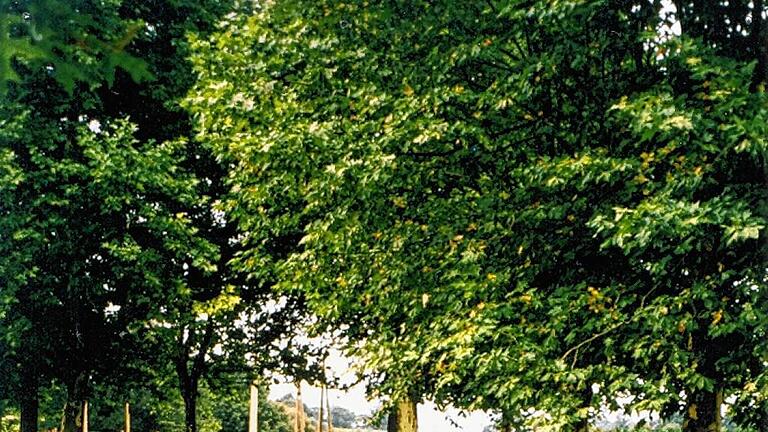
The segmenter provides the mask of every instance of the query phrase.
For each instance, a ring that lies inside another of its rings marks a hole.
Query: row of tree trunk
[[[88,401],[84,400],[78,405],[74,404],[69,400],[65,405],[61,425],[59,430],[62,432],[89,432],[88,419]],[[27,401],[27,404],[22,406],[21,427],[21,432],[38,432],[37,416],[39,403],[36,397],[34,400]],[[131,432],[131,427],[130,404],[126,402],[124,406],[124,432]]]
[[[721,431],[723,426],[721,411],[723,403],[723,392],[719,389],[712,391],[701,391],[691,395],[687,408],[683,430],[694,432],[706,432]],[[60,431],[63,432],[88,432],[88,402],[84,398],[70,397],[65,406]],[[416,403],[412,401],[400,401],[388,415],[387,432],[417,432],[418,427]],[[37,432],[37,419],[39,402],[35,391],[23,391],[21,396],[21,432]],[[327,386],[323,385],[321,389],[321,400],[317,421],[316,432],[333,432],[331,411]],[[306,419],[301,396],[301,387],[297,384],[296,411],[294,432],[305,432]],[[249,432],[257,432],[257,420],[258,412],[254,405],[258,403],[258,392],[252,385],[249,427]],[[130,406],[127,402],[124,408],[125,432],[131,432]],[[34,377],[26,373],[24,389],[35,389]],[[77,379],[70,394],[77,395],[77,390],[86,384]],[[195,407],[195,400],[185,400],[188,410]],[[768,432],[768,424],[761,424],[759,431]],[[578,428],[579,432],[589,430],[586,423]],[[326,427],[323,427],[324,414]],[[502,426],[503,431],[509,428]]]
[[[315,432],[323,432],[324,429],[328,432],[333,432],[332,415],[328,394],[328,390],[327,386],[323,384],[321,387],[321,398]],[[302,398],[301,397],[301,387],[300,383],[296,383],[296,389],[297,393],[295,407],[294,432],[305,432],[307,419],[304,411]],[[327,419],[325,429],[323,426],[323,418]],[[324,415],[326,411],[328,415]]]
[[[387,432],[418,432],[417,409],[417,403],[411,400],[398,402],[388,415],[387,424]],[[333,432],[332,415],[328,394],[328,390],[326,385],[321,385],[321,398],[315,432]],[[306,416],[304,412],[301,389],[300,383],[296,383],[296,390],[294,428],[294,432],[305,432],[306,422]],[[328,414],[325,416],[327,428],[323,428],[324,409]]]
[[[325,430],[328,432],[333,432],[332,417],[332,412],[330,407],[330,403],[328,395],[328,390],[326,385],[321,385],[321,394],[319,410],[317,422],[316,432],[323,432],[324,403],[325,401],[325,408],[327,412],[327,426]]]

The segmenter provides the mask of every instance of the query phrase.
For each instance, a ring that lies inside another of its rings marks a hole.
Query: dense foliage
[[[719,422],[719,407],[724,397],[736,396],[752,407],[764,404],[766,241],[766,108],[762,2],[672,2],[675,10],[655,1],[536,2],[312,2],[296,1],[265,2],[254,16],[233,16],[214,37],[193,39],[199,81],[186,103],[198,120],[198,134],[230,168],[229,181],[235,196],[226,209],[238,218],[247,249],[234,264],[288,292],[301,291],[329,329],[343,329],[350,353],[360,356],[374,390],[395,399],[428,397],[465,407],[501,410],[505,423],[560,430],[581,428],[601,405],[632,394],[629,408],[685,413],[685,430],[704,430]]]
[[[183,415],[186,432],[243,429],[245,383],[271,369],[301,381],[319,379],[317,364],[324,348],[307,342],[335,340],[355,357],[373,395],[384,397],[394,407],[389,430],[415,427],[414,402],[427,399],[464,408],[496,411],[503,429],[585,431],[601,409],[652,410],[665,418],[680,417],[685,432],[721,430],[721,405],[728,400],[728,420],[738,427],[768,430],[768,239],[768,103],[768,10],[762,0],[564,0],[408,1],[266,0],[260,2],[163,0],[0,0],[0,411],[19,411],[22,432],[58,424],[66,432],[78,429],[84,399],[94,398],[92,411],[106,420],[97,427],[118,428],[120,406],[129,400],[154,408],[135,417],[137,428],[167,430]],[[265,401],[264,428],[287,430],[286,417]]]
[[[189,122],[177,103],[192,82],[185,33],[210,31],[220,16],[240,6],[228,1],[29,1],[0,2],[0,212],[0,357],[2,404],[19,408],[23,431],[38,431],[38,419],[68,431],[80,428],[83,400],[102,397],[91,412],[119,407],[126,401],[157,401],[163,391],[184,400],[185,430],[197,430],[197,400],[206,381],[218,383],[233,373],[248,373],[255,377],[284,358],[280,343],[301,320],[300,305],[290,300],[282,307],[263,308],[278,301],[271,292],[253,288],[226,267],[234,249],[234,226],[215,205],[226,191],[221,182],[223,168],[197,143],[188,143]],[[49,394],[57,395],[53,401],[42,400]],[[137,427],[156,427],[139,421]],[[243,382],[226,388],[242,388]]]
[[[141,81],[151,78],[147,63],[129,53],[125,49],[144,27],[143,21],[121,19],[120,14],[121,1],[113,1],[95,3],[87,1],[43,0],[3,0],[0,4],[0,95],[6,95],[9,81],[21,83],[23,75],[43,70],[71,94],[77,84],[90,84],[105,81],[111,85],[118,69],[129,73],[134,80]]]

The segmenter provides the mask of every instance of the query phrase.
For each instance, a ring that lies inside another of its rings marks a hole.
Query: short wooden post
[[[124,432],[131,432],[131,423],[130,410],[130,406],[128,402],[126,402],[124,408],[125,429]]]
[[[251,383],[250,388],[250,394],[249,417],[249,423],[248,432],[258,432],[258,388],[255,383]]]
[[[88,402],[86,399],[84,402],[83,400],[82,417],[82,432],[88,432]]]

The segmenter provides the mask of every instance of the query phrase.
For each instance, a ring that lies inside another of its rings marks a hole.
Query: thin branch
[[[191,374],[196,378],[199,378],[203,374],[205,367],[205,360],[212,342],[215,329],[213,318],[209,317],[209,321],[207,322],[197,356],[195,357]]]
[[[525,54],[521,53],[518,55],[511,51],[507,49],[503,48],[498,48],[498,50],[510,58],[517,61],[521,60],[522,58],[521,56]],[[514,39],[516,43],[516,41],[514,38],[513,41]],[[519,46],[518,49],[519,51]]]
[[[476,62],[479,64],[488,66],[493,68],[502,70],[508,72],[515,72],[515,70],[510,66],[505,63],[501,64],[498,64],[488,60],[481,59],[477,59]]]
[[[628,321],[621,321],[613,326],[601,332],[596,334],[573,347],[569,349],[562,355],[560,359],[564,361],[570,354],[575,352],[577,353],[580,348],[607,334],[628,323]],[[575,357],[574,359],[574,365],[575,363]]]
[[[408,156],[418,158],[444,157],[450,156],[458,151],[462,147],[458,147],[453,149],[445,151],[433,151],[423,152],[411,151],[395,153],[399,156]]]
[[[628,324],[631,320],[623,320],[605,330],[594,335],[569,349],[559,358],[564,361],[568,356],[574,353],[574,359],[571,367],[576,364],[576,357],[580,348],[602,337],[624,325]],[[656,286],[643,296],[638,310],[644,309],[646,299],[656,290],[658,286]],[[614,303],[618,303],[619,296]],[[633,314],[633,316],[637,316],[637,314]]]

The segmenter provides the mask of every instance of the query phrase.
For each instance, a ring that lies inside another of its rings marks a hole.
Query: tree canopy
[[[229,181],[235,196],[227,207],[240,223],[247,249],[234,264],[260,278],[269,273],[281,290],[302,292],[329,328],[343,328],[350,352],[362,358],[374,390],[396,399],[428,397],[466,407],[503,411],[506,420],[535,427],[581,428],[602,403],[632,393],[631,408],[685,413],[687,430],[703,430],[715,421],[724,394],[762,401],[764,316],[766,265],[765,109],[761,3],[635,2],[370,2],[364,3],[267,1],[254,16],[232,17],[214,37],[193,39],[198,80],[186,103],[196,117],[198,134],[230,166]],[[274,244],[287,244],[286,253],[275,253]]]
[[[106,399],[95,411],[121,405],[121,396],[165,402],[139,422],[151,429],[184,408],[186,432],[240,427],[242,418],[225,407],[243,402],[237,383],[264,379],[264,370],[279,371],[298,380],[316,380],[324,346],[308,346],[310,338],[336,341],[355,359],[372,395],[384,398],[393,410],[389,429],[407,431],[416,422],[416,401],[498,412],[503,430],[586,431],[600,409],[651,410],[667,418],[681,415],[685,432],[721,430],[721,405],[728,400],[730,420],[743,427],[768,429],[768,240],[768,103],[768,9],[762,0],[484,0],[260,1],[0,0],[0,393],[0,406],[19,406],[22,432],[34,432],[52,405],[63,405],[62,430],[76,430],[84,399],[97,393]],[[274,411],[263,422],[283,431],[286,420]]]
[[[80,427],[83,400],[95,394],[107,395],[109,406],[120,405],[132,395],[150,400],[161,391],[146,393],[147,386],[182,396],[186,406],[186,430],[196,430],[196,402],[204,383],[235,374],[248,374],[259,380],[264,369],[281,358],[272,348],[301,318],[300,307],[263,309],[276,296],[250,286],[228,269],[236,232],[216,204],[226,192],[221,183],[223,169],[204,148],[188,140],[190,122],[177,104],[193,79],[187,60],[185,33],[211,31],[219,16],[236,8],[231,2],[51,1],[0,2],[0,103],[1,195],[0,257],[0,331],[3,335],[0,366],[10,374],[0,384],[20,411],[23,431],[38,431],[39,408],[48,409],[52,403],[41,399],[52,385],[64,404],[61,428],[69,431]],[[160,373],[169,373],[179,390],[175,392]],[[132,390],[122,397],[113,390],[119,386]]]

